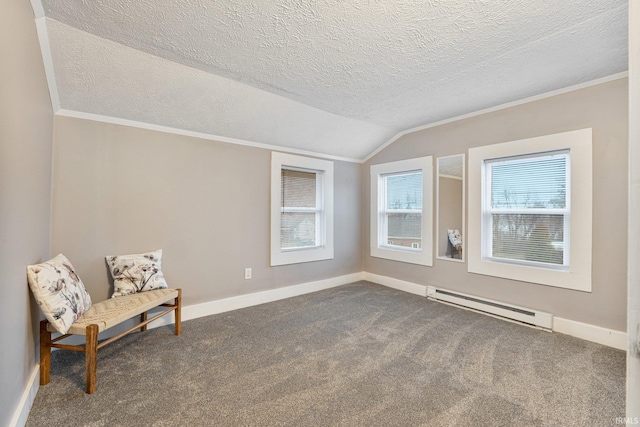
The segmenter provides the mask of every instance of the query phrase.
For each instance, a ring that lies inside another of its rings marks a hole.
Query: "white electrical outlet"
[[[252,277],[252,268],[245,268],[245,279],[251,279]]]

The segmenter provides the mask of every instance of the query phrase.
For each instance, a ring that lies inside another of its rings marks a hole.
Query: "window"
[[[570,188],[569,163],[570,151],[564,150],[549,153],[485,160],[485,176],[483,206],[483,259],[501,262],[507,262],[544,268],[568,269],[570,246],[569,236],[570,220],[570,206],[567,192]]]
[[[271,187],[271,266],[320,260],[333,258],[333,163],[328,161],[274,152],[272,156]]]
[[[294,169],[290,169],[286,166],[281,168],[281,206],[280,229],[280,245],[283,250],[317,247],[322,240],[322,218],[323,214],[322,203],[322,172]]]
[[[591,291],[591,202],[592,198],[591,157],[591,129],[582,130],[469,149],[469,171],[473,181],[469,187],[469,272],[477,273],[554,286],[586,291]]]
[[[432,265],[432,157],[419,158],[371,166],[371,256],[430,266]]]
[[[380,212],[383,236],[382,241],[386,240],[389,246],[397,246],[401,248],[408,248],[417,249],[421,240],[422,196],[422,171],[412,171],[396,174],[385,175],[381,177],[382,184],[381,190],[385,201]]]

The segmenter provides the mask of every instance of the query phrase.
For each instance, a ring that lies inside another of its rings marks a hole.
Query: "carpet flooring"
[[[625,352],[560,334],[542,331],[425,299],[364,281],[316,293],[184,322],[182,336],[173,336],[173,325],[127,336],[99,351],[97,392],[91,395],[84,394],[84,353],[55,351],[52,358],[51,384],[39,388],[26,426],[455,426],[614,426],[625,411]]]

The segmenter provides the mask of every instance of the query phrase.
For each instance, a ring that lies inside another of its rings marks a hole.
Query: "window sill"
[[[371,247],[370,252],[372,257],[386,259],[408,263],[428,266],[432,266],[431,254],[427,253],[423,250],[419,251],[413,250],[410,248],[405,249],[407,250],[387,247]]]

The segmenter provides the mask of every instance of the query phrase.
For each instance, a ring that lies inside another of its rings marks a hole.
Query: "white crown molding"
[[[45,17],[45,13],[43,5],[41,0],[31,0],[31,2],[32,8],[34,12],[34,16],[36,19]]]
[[[438,126],[524,104],[628,77],[628,71],[615,74],[586,82],[488,108],[412,128],[399,132],[376,149],[363,159],[357,159],[280,146],[186,130],[120,118],[72,110],[62,109],[58,92],[46,23],[45,12],[41,0],[31,0],[47,80],[53,109],[56,115],[71,117],[126,126],[205,139],[270,150],[354,163],[365,163],[400,138],[405,135]]]
[[[405,130],[396,134],[363,159],[357,159],[280,146],[186,130],[109,116],[72,110],[62,109],[58,92],[47,29],[45,12],[41,0],[30,0],[34,12],[35,20],[53,111],[57,115],[83,119],[175,134],[264,149],[352,163],[365,163],[394,142],[405,135],[449,123],[504,109],[516,106],[600,84],[628,77],[628,71],[612,75],[575,85],[496,106]]]
[[[42,22],[43,32],[39,27],[38,32],[43,52],[43,58],[55,114],[58,115],[120,125],[175,134],[264,149],[340,161],[363,164],[397,140],[405,135],[434,127],[528,103],[571,92],[628,77],[628,71],[623,72],[590,81],[496,106],[409,129],[398,133],[366,157],[362,159],[356,159],[273,145],[175,128],[109,116],[64,109],[60,108],[52,61],[48,44],[48,39],[44,18],[40,18]],[[46,52],[43,46],[47,46]]]
[[[32,2],[32,6],[34,10],[36,28],[40,46],[45,73],[47,81],[53,112],[56,113],[60,110],[60,102],[55,75],[53,62],[46,23],[46,18],[44,15],[44,10],[40,1],[34,0]]]
[[[537,95],[469,113],[416,127],[402,131],[398,133],[367,156],[360,163],[365,163],[400,138],[405,135],[434,127],[473,117],[540,100],[594,86],[616,80],[627,78],[629,75],[628,71],[623,72],[563,88]]]
[[[72,110],[60,109],[55,112],[56,115],[113,124],[143,129],[215,141],[264,149],[269,150],[332,160],[356,163],[362,163],[357,159],[343,157],[285,147],[239,139],[186,130],[132,120]]]

